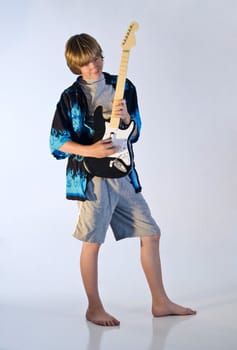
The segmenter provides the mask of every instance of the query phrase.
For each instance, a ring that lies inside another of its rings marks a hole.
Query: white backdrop
[[[77,209],[75,203],[65,200],[65,161],[55,161],[49,153],[49,131],[56,104],[63,89],[70,85],[75,79],[66,66],[64,58],[64,45],[69,36],[77,33],[86,32],[96,37],[103,47],[105,59],[104,70],[113,73],[118,72],[121,49],[120,44],[129,23],[134,20],[139,21],[140,29],[136,34],[137,44],[132,50],[127,76],[136,84],[143,121],[142,137],[135,147],[136,159],[144,194],[162,230],[162,240],[161,251],[165,283],[170,294],[177,299],[193,301],[231,291],[236,291],[237,283],[236,257],[237,139],[236,99],[237,91],[237,3],[233,0],[129,0],[122,0],[115,6],[111,1],[89,2],[78,0],[10,0],[1,5],[0,17],[1,137],[1,220],[0,242],[1,282],[0,295],[2,304],[23,301],[81,297],[81,302],[85,303],[78,267],[80,243],[70,236],[76,223]],[[142,297],[143,302],[149,303],[149,297],[139,263],[139,240],[131,240],[115,243],[109,230],[106,243],[102,250],[100,267],[102,291],[107,298],[112,288],[120,291],[120,299],[133,296],[135,286],[137,298]]]

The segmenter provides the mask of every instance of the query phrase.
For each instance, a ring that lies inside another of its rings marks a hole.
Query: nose
[[[90,69],[93,69],[97,67],[96,61],[92,61],[88,64],[88,68]]]
[[[89,63],[89,67],[95,67],[96,66],[96,62],[94,61],[92,61]]]

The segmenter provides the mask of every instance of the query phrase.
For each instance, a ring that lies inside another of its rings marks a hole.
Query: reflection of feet
[[[178,315],[182,316],[189,315],[195,315],[196,313],[196,311],[192,310],[192,309],[181,306],[174,303],[168,300],[167,302],[157,304],[152,306],[152,313],[154,317],[160,317],[174,315]]]
[[[106,312],[105,311],[102,307],[101,309],[94,310],[90,310],[88,309],[86,313],[86,319],[91,322],[97,325],[104,326],[119,326],[120,324],[120,322],[112,316]]]

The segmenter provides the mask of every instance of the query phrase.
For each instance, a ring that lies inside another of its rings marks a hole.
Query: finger
[[[100,143],[105,144],[107,144],[112,143],[112,139],[113,138],[109,137],[108,138],[100,140]]]
[[[115,113],[120,114],[122,111],[123,113],[124,107],[121,105],[119,105],[114,109]]]
[[[117,147],[114,146],[112,147],[106,150],[108,151],[106,152],[107,154],[107,156],[111,155],[119,151],[119,147],[115,146]]]
[[[120,99],[118,100],[114,100],[112,101],[114,109],[115,108],[121,108],[124,104],[124,100]]]

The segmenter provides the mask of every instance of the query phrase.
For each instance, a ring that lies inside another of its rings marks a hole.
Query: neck
[[[89,84],[94,84],[104,80],[104,76],[102,72],[102,74],[96,78],[91,78],[83,77],[82,75],[82,79],[85,83],[91,85]]]

